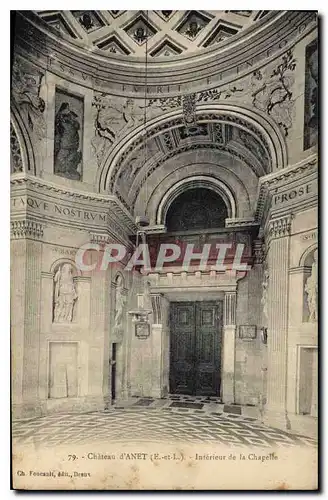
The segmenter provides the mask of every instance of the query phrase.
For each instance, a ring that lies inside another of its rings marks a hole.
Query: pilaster
[[[12,352],[13,388],[13,412],[15,416],[20,417],[39,416],[41,411],[39,400],[39,360],[40,326],[41,280],[40,272],[41,266],[42,246],[43,226],[27,219],[20,219],[12,222],[12,233],[11,254],[12,274],[11,293],[12,323],[11,338],[12,344],[15,348]]]
[[[235,347],[236,325],[236,291],[226,291],[224,299],[224,313],[223,344],[223,357],[222,380],[222,398],[224,403],[235,403],[235,389],[234,385],[235,367]]]
[[[267,389],[267,399],[264,414],[264,419],[268,424],[288,430],[290,426],[287,414],[287,385],[288,351],[288,282],[290,233],[292,216],[287,215],[270,221],[267,227],[268,250],[267,261],[269,277],[267,306],[268,314],[268,337],[267,346],[268,354]]]

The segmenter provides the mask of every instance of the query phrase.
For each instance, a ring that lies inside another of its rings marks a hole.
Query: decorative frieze
[[[31,238],[36,239],[41,239],[43,236],[43,225],[37,222],[30,220],[23,219],[21,220],[15,220],[11,222],[11,234],[13,239]]]

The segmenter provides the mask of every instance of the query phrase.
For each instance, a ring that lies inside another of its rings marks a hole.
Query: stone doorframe
[[[160,371],[154,379],[158,382],[157,388],[153,386],[153,394],[162,397],[168,392],[169,384],[170,331],[169,320],[169,306],[171,301],[214,301],[223,300],[223,340],[221,364],[221,396],[224,403],[230,404],[235,402],[235,347],[236,325],[237,281],[246,275],[240,272],[237,277],[236,272],[216,273],[210,277],[196,270],[196,273],[188,276],[181,276],[181,273],[168,277],[169,284],[165,278],[169,273],[162,275],[160,279],[151,275],[149,277],[152,284],[151,293],[153,309],[152,336],[157,339],[157,345],[162,347],[156,350],[158,358],[156,365]]]

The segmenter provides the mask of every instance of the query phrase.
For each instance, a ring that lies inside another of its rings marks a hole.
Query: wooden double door
[[[170,393],[175,394],[218,396],[220,395],[221,355],[222,341],[223,304],[221,300],[218,302],[171,302],[170,309]]]

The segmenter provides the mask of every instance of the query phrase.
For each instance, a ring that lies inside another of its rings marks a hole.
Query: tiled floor
[[[251,416],[246,416],[243,408],[242,415],[223,412],[224,405],[212,403],[204,403],[202,408],[193,409],[175,406],[171,406],[174,400],[141,398],[114,405],[105,411],[82,414],[55,414],[31,420],[13,422],[13,441],[19,443],[27,443],[49,447],[61,444],[91,444],[107,442],[161,442],[174,443],[178,442],[201,443],[220,443],[231,446],[245,447],[250,446],[273,447],[303,445],[317,445],[313,439],[299,436],[294,436],[279,430],[267,427]],[[146,399],[149,403],[146,407]]]
[[[220,398],[216,397],[170,395],[162,399],[148,398],[131,398],[128,400],[116,403],[115,407],[119,409],[130,407],[137,407],[160,408],[166,409],[170,411],[186,411],[194,412],[201,414],[218,413],[228,413],[236,415],[242,415],[247,417],[251,417],[255,419],[259,418],[259,412],[257,408],[253,406],[227,405],[222,403]]]

